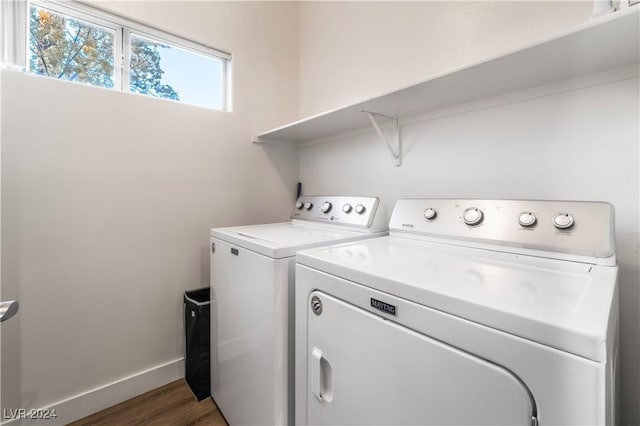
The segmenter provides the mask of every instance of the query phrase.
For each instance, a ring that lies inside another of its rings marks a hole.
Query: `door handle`
[[[323,400],[321,392],[321,380],[322,368],[321,364],[322,356],[322,352],[316,348],[313,348],[311,356],[310,377],[311,383],[311,391],[318,400],[322,402]]]
[[[311,391],[316,398],[321,402],[331,402],[333,397],[332,386],[332,369],[331,365],[320,350],[314,347],[311,354],[310,377],[310,383]]]
[[[13,301],[0,302],[0,322],[6,321],[12,317],[18,312],[19,308],[19,303],[15,300],[11,300]]]

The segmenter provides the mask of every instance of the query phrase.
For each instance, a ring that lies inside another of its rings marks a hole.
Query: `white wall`
[[[208,236],[210,227],[287,220],[293,200],[298,174],[296,151],[251,144],[252,135],[297,117],[297,5],[293,3],[231,2],[114,2],[101,5],[106,9],[233,53],[234,113],[225,113],[142,96],[95,88],[2,70],[2,299],[16,298],[22,303],[19,315],[2,326],[3,407],[39,408],[182,357],[182,291],[209,284]],[[125,394],[111,392],[114,399]]]
[[[299,46],[300,68],[300,114],[306,116],[345,105],[422,81],[429,76],[513,49],[538,38],[589,20],[593,3],[585,1],[516,1],[512,2],[490,1],[430,1],[334,2],[312,1],[300,3],[300,42]]]
[[[573,82],[583,89],[573,91],[568,84],[528,91],[414,118],[415,124],[402,127],[404,154],[402,167],[393,167],[389,153],[374,133],[344,138],[300,149],[300,178],[307,193],[351,193],[381,196],[390,210],[398,197],[514,198],[585,200],[607,200],[616,206],[617,251],[620,270],[622,381],[623,416],[625,424],[640,424],[640,271],[638,255],[639,189],[638,68],[634,67]],[[410,84],[447,69],[472,62],[588,19],[591,5],[584,3],[537,2],[491,3],[314,3],[302,3],[300,10],[300,108],[304,115],[363,99]]]

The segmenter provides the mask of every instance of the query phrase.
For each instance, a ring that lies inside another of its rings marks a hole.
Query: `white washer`
[[[298,252],[296,270],[296,424],[400,424],[513,425],[616,424],[616,384],[618,352],[617,270],[614,245],[613,207],[607,203],[506,200],[431,200],[398,200],[392,216],[387,237]]]
[[[386,235],[387,221],[377,197],[315,196],[303,196],[296,201],[291,222],[272,224],[211,229],[211,286],[212,290],[211,341],[211,393],[220,410],[231,425],[288,424],[294,420],[293,300],[295,253],[301,249]]]

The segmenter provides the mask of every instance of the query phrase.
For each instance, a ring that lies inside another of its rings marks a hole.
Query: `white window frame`
[[[30,73],[30,53],[29,49],[30,29],[30,14],[31,6],[39,7],[109,29],[114,31],[114,89],[131,93],[129,86],[130,36],[133,34],[175,47],[196,54],[220,60],[222,65],[221,76],[221,96],[222,102],[221,111],[231,111],[230,90],[231,81],[230,74],[232,56],[229,53],[188,40],[142,24],[105,12],[77,2],[61,2],[53,0],[26,0],[25,44],[25,64],[16,64],[21,65]]]

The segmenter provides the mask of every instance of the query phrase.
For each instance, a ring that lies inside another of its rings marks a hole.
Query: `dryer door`
[[[415,424],[462,425],[529,425],[536,414],[535,403],[529,391],[517,377],[504,368],[413,331],[321,292],[317,291],[311,294],[308,313],[307,423],[315,425],[344,424],[375,424],[380,425]]]

